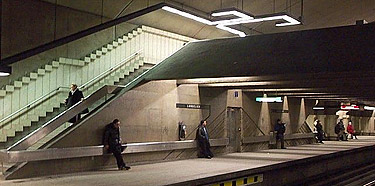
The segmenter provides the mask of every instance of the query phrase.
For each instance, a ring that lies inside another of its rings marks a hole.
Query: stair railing
[[[48,93],[45,94],[21,108],[7,116],[0,120],[0,124],[5,121],[17,115],[18,116],[23,113],[27,112],[29,109],[33,108],[33,104],[35,106],[48,99],[57,93],[63,90],[64,89],[69,89],[69,87],[61,86],[57,88]],[[86,89],[92,85],[118,69],[140,54],[142,50],[139,50],[121,61],[121,62],[115,65],[109,69],[103,72],[97,76],[88,81],[82,85],[77,88],[84,90],[85,89]],[[7,123],[2,125],[0,125],[0,129],[4,128],[5,126],[9,125],[10,122]]]

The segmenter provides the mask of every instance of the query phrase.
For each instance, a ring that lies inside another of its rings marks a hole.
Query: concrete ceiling
[[[177,79],[179,84],[197,84],[201,87],[208,87],[213,88],[217,87],[235,89],[250,89],[254,92],[272,92],[283,90],[279,95],[286,95],[294,97],[303,97],[307,99],[333,99],[357,101],[371,105],[375,103],[375,91],[373,87],[375,80],[375,67],[373,63],[375,59],[375,54],[371,51],[375,50],[375,23],[365,25],[331,28],[252,36],[253,37],[217,39],[192,42],[163,61],[163,63],[154,68],[144,76],[145,80],[158,80]]]
[[[125,15],[133,12],[161,2],[165,2],[170,3],[199,14],[204,14],[208,15],[212,11],[220,9],[234,7],[255,15],[260,15],[281,12],[287,12],[297,18],[301,16],[301,4],[302,0],[203,0],[132,0],[82,0],[78,1],[66,0],[42,0],[47,2],[94,14],[103,16],[112,19],[116,17],[127,4],[128,6],[121,15]],[[293,26],[280,28],[274,26],[274,22],[248,24],[242,25],[242,30],[251,35],[283,32],[299,30],[340,26],[349,25],[353,25],[355,21],[363,19],[369,22],[375,21],[375,0],[303,0],[303,25]],[[160,10],[150,14],[131,21],[132,23],[145,25],[162,29],[200,39],[234,36],[235,35],[217,29],[212,26],[207,26]]]

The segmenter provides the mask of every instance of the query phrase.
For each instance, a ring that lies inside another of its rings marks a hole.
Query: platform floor
[[[192,180],[249,169],[300,159],[352,149],[375,144],[375,137],[358,136],[359,140],[351,140],[346,142],[330,141],[326,141],[325,144],[316,144],[288,147],[288,149],[277,149],[263,150],[255,152],[233,153],[210,159],[193,159],[133,166],[131,170],[125,171],[119,171],[115,169],[77,173],[54,176],[26,179],[18,180],[0,180],[0,185],[12,186],[15,185],[35,186],[48,185],[73,185],[77,186],[108,185],[164,185],[176,183],[183,181]]]

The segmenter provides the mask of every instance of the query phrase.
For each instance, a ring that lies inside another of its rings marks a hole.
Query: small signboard
[[[209,109],[209,105],[194,104],[190,104],[176,103],[176,108],[180,108],[195,109]]]

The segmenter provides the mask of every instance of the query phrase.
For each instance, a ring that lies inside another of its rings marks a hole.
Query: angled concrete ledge
[[[107,154],[102,145],[98,146],[79,147],[67,148],[61,148],[43,149],[31,151],[26,150],[16,151],[0,151],[0,161],[6,163],[14,163],[35,161],[48,160],[52,160],[74,158],[86,157],[106,155]],[[122,145],[126,148],[123,154],[140,153],[148,152],[165,151],[172,150],[189,149],[196,148],[196,140],[187,140],[185,141],[180,141],[158,142],[134,143],[126,144]],[[229,138],[225,138],[221,139],[210,139],[211,146],[217,147],[218,146],[225,146],[229,144]]]

